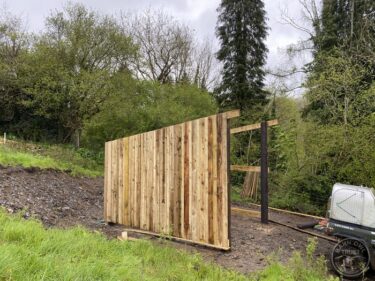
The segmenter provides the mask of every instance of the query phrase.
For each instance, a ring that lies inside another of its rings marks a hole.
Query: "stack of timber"
[[[131,229],[176,237],[199,244],[208,245],[221,249],[230,249],[229,231],[230,227],[229,172],[229,119],[238,116],[240,111],[236,110],[207,117],[160,129],[108,142],[105,145],[105,166],[104,215],[106,221],[125,225]]]
[[[257,193],[260,181],[260,173],[258,172],[247,172],[245,178],[243,186],[243,188],[240,194],[242,198],[252,198],[256,200],[257,198]]]

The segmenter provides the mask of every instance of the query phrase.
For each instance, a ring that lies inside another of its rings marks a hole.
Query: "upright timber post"
[[[261,222],[265,224],[269,223],[268,222],[268,159],[267,136],[267,123],[268,122],[264,121],[261,124]]]

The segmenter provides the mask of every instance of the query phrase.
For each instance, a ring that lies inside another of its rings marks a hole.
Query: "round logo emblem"
[[[362,275],[368,270],[370,261],[368,247],[361,241],[354,239],[344,239],[335,245],[332,252],[331,259],[332,265],[338,274],[342,276],[350,278],[354,278],[358,277]]]

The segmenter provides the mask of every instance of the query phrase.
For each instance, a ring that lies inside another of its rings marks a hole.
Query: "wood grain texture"
[[[228,134],[228,120],[239,115],[238,111],[219,114],[109,142],[105,143],[105,165],[104,216],[106,221],[125,225],[131,228],[174,237],[222,249],[229,249],[229,208],[228,183],[229,179]]]
[[[235,165],[231,165],[230,168],[230,170],[235,171],[252,172],[256,172],[260,173],[261,169],[261,167],[259,166],[247,166]]]

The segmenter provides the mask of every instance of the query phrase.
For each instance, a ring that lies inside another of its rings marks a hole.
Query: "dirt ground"
[[[123,228],[119,225],[106,225],[103,220],[103,178],[95,178],[73,177],[67,174],[51,170],[41,170],[33,168],[27,169],[16,167],[0,167],[0,205],[12,213],[23,210],[25,219],[32,216],[41,220],[46,227],[55,227],[65,228],[77,225],[82,225],[90,229],[100,231],[112,239],[120,234]],[[174,242],[163,242],[191,252],[199,252],[207,260],[213,261],[225,267],[245,273],[253,272],[264,267],[267,263],[267,257],[276,252],[280,251],[279,256],[282,261],[286,261],[294,250],[304,251],[307,244],[308,235],[277,224],[271,223],[263,226],[258,219],[233,214],[231,218],[231,234],[232,240],[231,251],[226,252]],[[281,222],[295,225],[297,223],[312,220],[292,215],[287,215],[271,212],[270,217]],[[317,255],[328,255],[333,243],[322,239],[318,239]],[[158,239],[142,236],[160,243]]]

